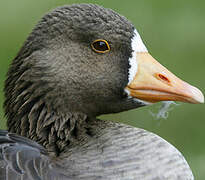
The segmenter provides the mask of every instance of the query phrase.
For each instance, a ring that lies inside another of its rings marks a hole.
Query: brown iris
[[[93,42],[92,42],[91,46],[94,51],[98,53],[105,53],[110,51],[110,47],[107,41],[102,39],[98,39],[96,40]]]

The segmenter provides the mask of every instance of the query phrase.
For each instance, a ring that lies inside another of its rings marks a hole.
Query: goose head
[[[47,14],[42,18],[29,36],[18,54],[11,64],[5,86],[5,108],[8,119],[8,125],[10,130],[22,134],[22,130],[28,126],[41,126],[43,122],[39,119],[47,116],[43,114],[45,106],[47,114],[54,114],[59,117],[63,116],[67,117],[70,112],[79,112],[85,114],[89,117],[94,117],[101,114],[120,112],[160,101],[180,101],[192,103],[204,103],[204,98],[201,91],[178,78],[159,63],[150,55],[135,27],[124,17],[111,10],[92,4],[81,4],[76,5],[60,7]],[[32,128],[29,128],[32,134]]]

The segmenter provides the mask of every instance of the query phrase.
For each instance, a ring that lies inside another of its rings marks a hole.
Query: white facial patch
[[[139,34],[135,28],[134,33],[134,35],[131,41],[132,53],[132,57],[128,59],[130,67],[128,71],[128,84],[131,83],[131,82],[134,78],[137,72],[138,67],[137,58],[137,52],[148,52],[148,51],[141,38]]]
[[[134,33],[134,35],[132,39],[131,40],[132,55],[129,59],[129,64],[130,66],[128,70],[128,84],[130,84],[134,78],[138,70],[138,66],[137,53],[144,52],[148,52],[148,51],[141,38],[139,34],[135,28]],[[138,103],[141,103],[145,105],[149,105],[153,103],[148,102],[135,98],[133,98],[130,94],[129,90],[126,89],[124,90],[127,94],[129,96],[127,97],[132,99]]]

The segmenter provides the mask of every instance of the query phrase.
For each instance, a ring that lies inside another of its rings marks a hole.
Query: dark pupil
[[[105,42],[101,41],[96,41],[98,42],[94,42],[93,45],[96,50],[100,51],[104,51],[108,50],[107,44]]]

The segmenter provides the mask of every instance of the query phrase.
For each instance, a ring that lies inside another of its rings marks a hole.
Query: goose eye
[[[91,45],[92,48],[95,52],[100,53],[105,53],[110,51],[110,47],[107,41],[102,39],[97,39],[99,40],[95,40]]]

